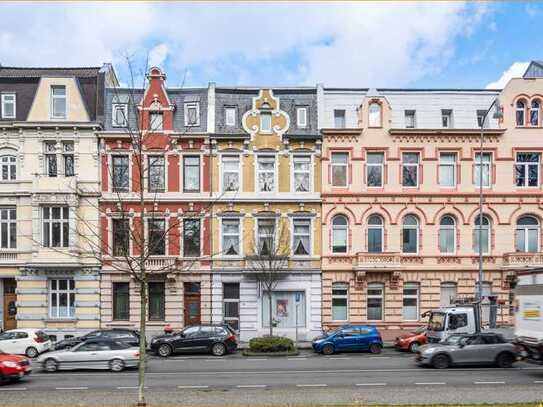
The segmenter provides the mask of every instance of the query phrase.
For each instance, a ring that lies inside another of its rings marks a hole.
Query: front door
[[[201,302],[200,287],[200,283],[184,283],[184,322],[185,326],[193,325],[197,325],[201,323]]]
[[[15,279],[5,279],[4,282],[3,305],[3,329],[8,330],[15,329],[17,324],[16,323],[16,293],[15,291],[16,287],[16,283]]]

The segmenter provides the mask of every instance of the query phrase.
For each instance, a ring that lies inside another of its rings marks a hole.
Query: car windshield
[[[422,327],[418,327],[414,332],[415,334],[419,334],[424,333],[427,329],[427,327],[425,326],[420,326]]]
[[[440,342],[447,345],[456,345],[460,343],[460,341],[465,337],[461,335],[452,335],[442,341]]]
[[[433,312],[430,317],[428,324],[428,329],[434,331],[444,331],[445,314],[441,312]]]

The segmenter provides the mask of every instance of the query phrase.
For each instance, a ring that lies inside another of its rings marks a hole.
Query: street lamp
[[[479,333],[482,323],[482,314],[481,309],[482,293],[483,271],[483,247],[482,243],[483,225],[483,204],[484,200],[483,195],[483,154],[484,132],[484,126],[488,115],[494,106],[496,108],[492,117],[495,119],[499,119],[503,118],[503,113],[500,107],[499,99],[496,98],[483,115],[480,124],[480,137],[479,160],[479,227],[478,231],[479,261],[478,263],[479,267],[478,281],[476,287],[476,297],[478,312],[478,316],[479,322],[476,328]]]

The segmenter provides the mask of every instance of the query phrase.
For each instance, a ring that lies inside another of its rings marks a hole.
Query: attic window
[[[162,113],[153,112],[148,116],[150,117],[149,124],[149,130],[154,132],[163,130],[163,117]]]
[[[66,100],[66,87],[62,85],[63,86],[51,86],[51,118],[58,119],[62,119],[66,118],[66,109],[67,105]]]
[[[185,126],[189,127],[198,126],[199,126],[199,115],[200,117],[199,108],[199,103],[197,102],[191,102],[189,103],[185,103],[184,106],[184,118]]]
[[[1,94],[1,117],[5,119],[12,118],[16,117],[16,94],[6,94]]]
[[[261,112],[260,117],[260,128],[261,132],[266,133],[271,133],[272,131],[272,117],[271,112]]]
[[[442,127],[445,128],[451,128],[453,127],[452,120],[452,110],[448,109],[442,109]]]
[[[380,104],[376,102],[372,102],[369,106],[368,112],[369,118],[369,127],[381,127],[381,106]]]

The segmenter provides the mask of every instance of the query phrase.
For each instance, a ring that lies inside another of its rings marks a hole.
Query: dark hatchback
[[[151,340],[150,349],[156,354],[162,357],[167,357],[175,353],[210,353],[216,356],[222,356],[227,353],[231,353],[237,351],[237,342],[235,332],[227,325],[194,325],[185,328],[181,331],[170,334],[155,337]]]
[[[113,340],[124,343],[132,347],[138,347],[140,342],[140,336],[138,331],[120,328],[116,328],[112,329],[103,329],[90,332],[82,336],[65,339],[58,342],[54,345],[54,350],[60,350],[67,349],[91,339],[98,339]]]

